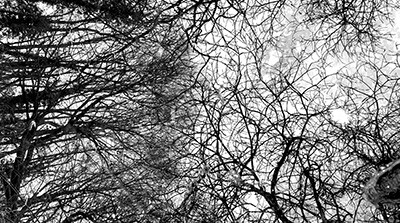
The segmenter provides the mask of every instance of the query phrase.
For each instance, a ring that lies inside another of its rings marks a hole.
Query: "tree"
[[[178,3],[164,5],[153,2],[95,1],[10,1],[1,2],[0,26],[2,30],[0,102],[5,105],[1,109],[1,202],[2,218],[10,222],[124,222],[163,221],[174,218],[173,198],[179,194],[180,182],[182,175],[181,159],[187,156],[185,149],[189,141],[182,133],[190,130],[193,123],[190,117],[196,113],[190,105],[190,91],[197,77],[192,65],[186,37],[190,32],[177,25],[179,16],[175,11],[180,8]]]
[[[385,38],[390,36],[391,10],[397,10],[399,6],[396,2],[358,1],[304,1],[300,3],[292,1],[277,1],[263,2],[251,1],[229,9],[230,16],[218,17],[210,28],[204,30],[203,46],[197,48],[201,55],[210,62],[203,72],[205,83],[199,100],[202,105],[201,127],[198,127],[197,142],[198,159],[210,166],[209,174],[198,185],[198,190],[212,199],[219,208],[214,208],[221,222],[396,222],[398,218],[398,206],[384,204],[375,206],[364,200],[362,185],[367,183],[377,170],[400,158],[395,143],[398,136],[397,95],[397,56],[395,42]],[[347,117],[341,120],[332,114],[340,108]],[[202,208],[207,209],[206,203]]]
[[[5,219],[11,222],[311,222],[344,222],[348,221],[373,222],[395,221],[399,208],[395,205],[381,204],[374,206],[364,201],[362,185],[380,168],[400,158],[397,151],[397,55],[395,41],[389,40],[393,11],[399,9],[396,1],[249,1],[245,3],[237,1],[64,1],[60,0],[24,1],[2,1],[0,21],[2,32],[0,101],[6,105],[1,111],[2,208]],[[340,120],[333,111],[340,109],[346,118]]]

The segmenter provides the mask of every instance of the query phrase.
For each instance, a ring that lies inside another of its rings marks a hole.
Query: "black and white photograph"
[[[400,223],[400,1],[394,0],[74,0],[0,0],[0,223]]]

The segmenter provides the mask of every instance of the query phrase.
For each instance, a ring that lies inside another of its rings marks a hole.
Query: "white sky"
[[[343,109],[341,108],[336,108],[338,109],[333,109],[331,112],[331,118],[332,120],[341,124],[347,124],[349,123],[351,119],[349,114]]]

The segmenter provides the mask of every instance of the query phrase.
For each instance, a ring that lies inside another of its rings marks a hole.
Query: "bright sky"
[[[340,124],[348,124],[350,122],[351,118],[349,114],[347,114],[347,112],[343,109],[339,108],[337,109],[333,109],[331,112],[331,119],[336,122]]]

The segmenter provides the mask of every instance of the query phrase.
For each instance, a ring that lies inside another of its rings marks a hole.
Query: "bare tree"
[[[198,51],[209,64],[203,71],[204,79],[200,100],[202,107],[201,126],[196,137],[198,158],[203,165],[209,166],[211,171],[196,184],[198,192],[212,199],[217,206],[215,213],[221,222],[396,222],[398,215],[397,206],[384,204],[375,206],[364,199],[362,186],[381,168],[399,158],[394,142],[397,137],[397,93],[397,68],[395,42],[383,38],[389,36],[391,17],[390,11],[399,8],[395,2],[364,1],[358,5],[353,1],[325,1],[296,3],[291,1],[254,2],[230,8],[230,16],[215,19],[213,26],[205,31]],[[385,178],[381,185],[391,185],[393,191],[382,191],[386,193],[396,191],[397,178],[390,181]],[[210,204],[199,201],[198,209],[208,210]],[[336,117],[335,110],[343,111],[342,117]]]
[[[195,111],[190,105],[190,91],[197,77],[190,59],[186,35],[190,33],[177,24],[179,4],[165,5],[141,1],[128,3],[123,1],[6,1],[2,3],[1,26],[2,30],[1,55],[1,115],[1,174],[2,184],[1,209],[4,220],[16,222],[137,222],[162,220],[174,215],[174,197],[178,196],[183,165],[179,161],[188,154],[184,151],[189,141],[182,133],[191,129],[193,122],[191,118]]]
[[[0,111],[2,202],[2,217],[11,222],[314,222],[363,222],[396,221],[397,205],[380,204],[373,206],[364,200],[362,186],[381,168],[399,158],[395,143],[397,138],[397,53],[389,31],[393,10],[399,9],[396,1],[247,1],[90,1],[2,1],[0,10],[1,46],[0,100],[4,105]],[[345,114],[340,121],[333,113],[339,109]]]

